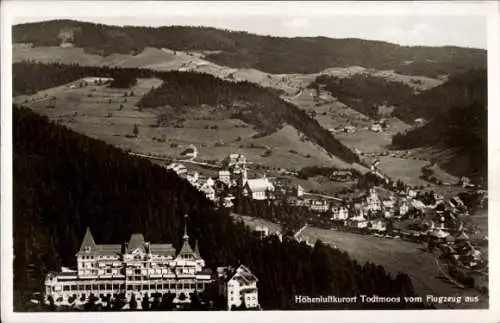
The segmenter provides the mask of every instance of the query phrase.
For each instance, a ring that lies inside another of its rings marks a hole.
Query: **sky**
[[[117,25],[153,26],[180,25],[209,26],[213,27],[281,37],[322,36],[332,38],[357,38],[386,41],[409,46],[443,46],[447,45],[487,49],[487,17],[483,14],[474,11],[468,12],[467,8],[451,6],[449,10],[431,11],[432,14],[423,14],[417,11],[423,6],[414,7],[408,6],[403,11],[378,10],[371,15],[364,4],[361,11],[353,12],[340,10],[337,12],[325,6],[322,12],[321,4],[314,8],[292,9],[285,11],[274,10],[246,11],[244,6],[240,6],[240,10],[229,9],[228,14],[223,14],[219,11],[214,11],[212,7],[192,6],[177,7],[171,10],[163,7],[158,10],[141,11],[142,7],[125,11],[121,9],[118,15],[116,10],[106,17],[102,12],[97,16],[80,11],[69,11],[49,17],[41,17],[39,13],[31,14],[24,12],[15,16],[13,23],[31,22],[59,18],[71,19]],[[377,6],[373,9],[389,8]]]

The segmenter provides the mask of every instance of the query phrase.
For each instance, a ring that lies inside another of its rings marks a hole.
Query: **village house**
[[[166,168],[173,171],[179,175],[179,176],[184,177],[187,175],[187,169],[183,164],[177,163],[170,163]]]
[[[231,174],[229,170],[227,170],[223,169],[218,171],[218,180],[228,186],[231,186]]]
[[[200,190],[201,192],[205,194],[205,195],[209,200],[214,201],[216,200],[216,196],[215,183],[211,177],[210,177],[201,185]]]
[[[314,199],[313,199],[309,201],[309,209],[316,212],[323,212],[321,213],[327,212],[330,208],[330,204],[328,201],[319,199],[320,200]]]
[[[229,186],[238,186],[243,187],[248,179],[247,170],[247,160],[245,156],[241,154],[232,153],[222,161],[222,169],[230,173],[224,173],[224,180],[227,181]]]
[[[233,202],[235,198],[232,194],[229,194],[223,198],[222,201],[222,206],[226,208],[232,208],[234,206],[234,202]]]
[[[199,173],[195,171],[196,172],[190,173],[186,173],[186,180],[193,186],[198,187]]]
[[[333,171],[329,178],[331,179],[329,180],[340,182],[350,181],[351,180],[353,175],[351,170],[336,170],[334,171]]]
[[[259,309],[260,307],[258,297],[258,289],[257,287],[258,279],[245,265],[241,265],[235,270],[229,267],[221,267],[217,268],[220,293],[227,299],[227,309],[232,310],[244,305],[245,309]]]
[[[417,126],[421,126],[427,121],[423,118],[418,118],[414,120],[414,125]]]
[[[347,220],[349,216],[349,212],[347,208],[342,206],[343,207],[333,207],[332,210],[332,215],[331,220]]]
[[[381,125],[377,123],[378,124],[372,124],[369,128],[371,131],[376,132],[382,132],[383,130],[382,126]]]
[[[381,232],[385,232],[387,229],[387,225],[388,221],[382,218],[380,218],[376,219],[370,220],[368,226],[371,231]]]
[[[410,206],[407,200],[405,199],[399,199],[398,202],[399,215],[402,216],[406,215],[409,211],[410,210]]]
[[[302,186],[298,184],[297,184],[295,192],[297,197],[299,198],[303,197],[304,193],[304,190]]]
[[[360,229],[367,228],[368,224],[368,222],[366,218],[362,217],[352,217],[354,218],[349,218],[346,222],[346,226],[351,228],[355,228]]]
[[[368,224],[368,221],[366,217],[363,209],[360,204],[356,204],[355,203],[353,212],[351,217],[347,219],[346,224],[348,227],[361,229],[362,228],[366,228]]]
[[[354,133],[356,132],[356,128],[353,126],[347,125],[349,126],[345,126],[343,129],[344,132],[347,133]]]
[[[365,200],[365,210],[367,211],[376,212],[382,210],[382,204],[380,199],[375,189],[373,188],[369,190],[369,194],[367,196]]]
[[[214,282],[211,270],[205,267],[205,261],[201,258],[197,243],[193,251],[189,241],[189,236],[185,225],[182,248],[177,253],[172,244],[155,244],[146,241],[141,233],[133,233],[127,243],[106,245],[96,244],[88,227],[86,231],[80,249],[76,254],[77,270],[48,274],[45,281],[45,300],[52,298],[56,305],[67,304],[70,297],[83,298],[89,298],[91,294],[97,297],[109,294],[114,298],[123,293],[129,302],[133,294],[138,302],[144,297],[151,298],[153,293],[175,293],[174,303],[190,302],[189,295],[195,291],[202,292],[206,287]]]

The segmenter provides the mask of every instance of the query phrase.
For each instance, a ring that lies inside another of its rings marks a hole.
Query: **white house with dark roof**
[[[219,289],[227,301],[227,309],[231,310],[244,304],[246,309],[259,309],[260,307],[258,297],[258,289],[257,285],[258,281],[257,277],[251,272],[249,268],[244,265],[240,265],[235,271],[233,268],[221,267],[217,269],[220,283],[220,289]]]
[[[88,227],[86,231],[80,249],[76,254],[77,270],[48,274],[45,281],[45,301],[52,297],[56,305],[67,304],[69,298],[75,295],[78,300],[82,297],[88,298],[92,294],[97,297],[110,294],[113,299],[122,293],[129,300],[133,294],[138,302],[144,297],[149,297],[152,302],[152,294],[158,293],[162,294],[170,292],[176,295],[174,303],[190,302],[189,295],[195,291],[202,292],[206,287],[214,282],[211,270],[205,267],[205,263],[200,255],[197,244],[193,250],[190,244],[185,224],[183,245],[178,253],[172,244],[159,244],[147,242],[141,233],[133,233],[128,242],[121,244],[96,244]]]

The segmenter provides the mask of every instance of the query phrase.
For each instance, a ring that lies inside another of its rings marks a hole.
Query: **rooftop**
[[[253,192],[262,192],[267,190],[268,189],[274,189],[274,186],[269,181],[267,178],[260,178],[258,179],[251,179],[247,180],[247,182],[249,189]]]

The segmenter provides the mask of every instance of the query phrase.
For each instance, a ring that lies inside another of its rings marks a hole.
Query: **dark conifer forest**
[[[379,119],[378,107],[384,105],[400,105],[413,94],[413,89],[404,83],[388,81],[383,78],[360,74],[356,74],[348,78],[337,78],[332,76],[322,75],[318,76],[310,86],[312,88],[323,85],[326,91],[343,103],[356,110],[372,118]]]
[[[391,295],[415,295],[409,276],[402,273],[392,278],[382,267],[371,264],[359,264],[342,251],[330,248],[319,242],[312,248],[303,243],[285,239],[282,243],[274,236],[260,241],[241,223],[235,223],[226,211],[216,209],[203,195],[174,173],[139,157],[134,157],[101,141],[89,138],[56,124],[26,108],[13,107],[13,183],[14,291],[15,311],[22,311],[32,292],[40,291],[45,274],[50,270],[59,270],[61,265],[75,266],[75,255],[87,226],[91,229],[97,243],[120,243],[128,239],[131,233],[142,232],[147,240],[154,242],[171,242],[178,248],[181,242],[184,212],[189,214],[188,229],[192,243],[199,241],[200,251],[210,269],[222,265],[246,264],[259,277],[259,298],[264,309],[300,309],[294,302],[294,294],[351,296],[359,294],[386,296]],[[408,308],[416,305],[402,304],[365,304],[363,308]],[[348,308],[363,307],[358,304]]]
[[[484,102],[479,102],[470,106],[458,107],[452,109],[439,115],[425,125],[403,134],[397,134],[392,138],[392,143],[395,148],[402,149],[410,149],[420,147],[435,147],[443,149],[453,149],[455,152],[455,159],[460,158],[464,162],[460,162],[460,174],[466,174],[474,179],[487,178],[488,150],[487,123],[487,108]],[[455,167],[451,167],[455,160],[451,160],[447,162],[443,162],[444,167],[452,171]],[[448,162],[450,167],[446,167]]]
[[[483,103],[487,102],[487,71],[484,69],[470,69],[468,71],[451,75],[446,82],[439,86],[412,96],[408,96],[404,101],[400,101],[397,108],[394,112],[395,116],[410,124],[417,118],[423,118],[428,121],[457,107],[467,107],[479,103]]]
[[[409,99],[394,112],[409,122],[416,117],[423,117],[429,121],[427,124],[404,133],[395,135],[392,141],[394,147],[400,149],[410,149],[420,147],[434,147],[442,149],[451,149],[455,151],[453,158],[440,164],[451,173],[463,174],[479,180],[487,178],[487,158],[488,154],[487,133],[488,126],[487,99],[487,75],[485,70],[472,70],[455,76],[441,86],[432,89],[421,93]]]
[[[270,73],[316,73],[331,67],[361,66],[383,70],[394,70],[399,73],[410,75],[420,75],[433,77],[460,72],[472,67],[482,68],[486,67],[486,51],[481,49],[462,48],[450,46],[443,47],[401,46],[385,42],[350,38],[342,39],[334,39],[323,37],[307,37],[285,38],[266,36],[205,27],[169,26],[155,28],[149,27],[122,27],[67,20],[55,20],[37,23],[20,24],[13,27],[13,43],[30,43],[36,46],[59,46],[62,40],[61,32],[72,36],[63,40],[68,41],[90,53],[106,56],[115,53],[136,55],[146,47],[164,48],[187,51],[218,51],[207,54],[205,58],[215,63],[235,68],[254,68]]]

